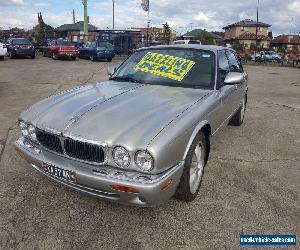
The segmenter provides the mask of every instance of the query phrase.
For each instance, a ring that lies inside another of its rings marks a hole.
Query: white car
[[[174,44],[178,45],[181,44],[196,44],[201,45],[201,41],[197,40],[176,40],[178,41],[174,41]]]
[[[4,60],[4,56],[7,54],[7,50],[6,45],[0,42],[0,60]]]

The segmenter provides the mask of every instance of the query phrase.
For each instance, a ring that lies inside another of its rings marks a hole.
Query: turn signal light
[[[114,190],[128,193],[132,193],[136,194],[139,193],[139,190],[136,189],[131,187],[128,187],[120,185],[111,185],[111,188]]]
[[[165,190],[169,188],[173,183],[173,180],[171,179],[169,179],[163,183],[161,187],[161,190]]]

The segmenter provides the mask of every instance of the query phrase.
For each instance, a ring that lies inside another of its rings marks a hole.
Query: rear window
[[[112,49],[113,49],[113,45],[107,42],[98,42],[97,45],[99,47],[107,48]]]
[[[13,39],[12,42],[12,44],[17,45],[31,45],[30,41],[29,41],[26,39]]]

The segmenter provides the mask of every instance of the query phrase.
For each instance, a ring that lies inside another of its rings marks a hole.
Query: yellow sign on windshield
[[[190,71],[196,62],[182,58],[169,55],[160,54],[158,53],[148,52],[142,59],[135,67],[136,71],[140,71],[149,73],[153,74],[172,79],[178,81],[182,81],[189,71]]]

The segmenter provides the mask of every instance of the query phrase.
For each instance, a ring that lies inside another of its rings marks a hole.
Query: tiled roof
[[[257,23],[257,22],[250,19],[246,19],[241,21],[225,26],[224,28],[223,26],[223,29],[227,29],[227,28],[239,26],[248,27],[256,27]],[[266,24],[268,23],[258,22],[258,27],[269,27],[272,25]]]
[[[84,27],[84,22],[82,21],[80,21],[74,24],[64,24],[60,26],[57,28],[56,29],[56,30],[61,31],[68,31],[72,30],[73,31],[81,31],[79,30],[83,31]],[[91,31],[97,30],[97,27],[90,24],[88,24],[88,30]]]
[[[281,35],[279,36],[278,36],[272,40],[272,43],[275,44],[300,44],[300,35]]]

